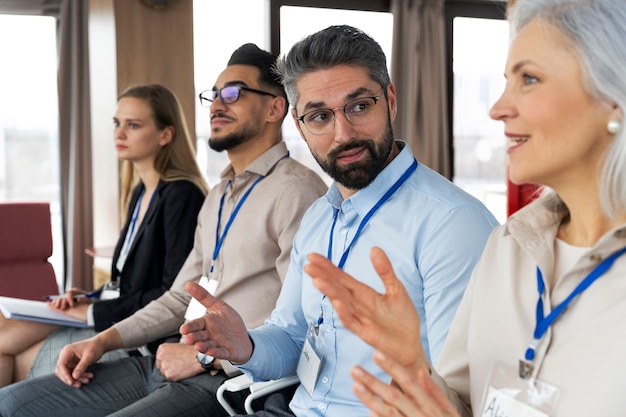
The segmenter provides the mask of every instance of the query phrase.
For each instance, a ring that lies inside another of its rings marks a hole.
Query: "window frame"
[[[51,256],[46,260],[52,265],[58,287],[63,288],[66,282],[68,270],[67,249],[67,242],[64,224],[66,220],[63,215],[63,200],[64,186],[61,173],[60,136],[59,122],[60,118],[58,107],[59,95],[52,97],[55,101],[56,113],[55,127],[50,131],[44,131],[51,134],[49,146],[50,158],[49,162],[53,165],[52,169],[56,175],[56,184],[58,188],[55,193],[56,199],[44,196],[38,197],[33,196],[29,197],[24,196],[9,198],[0,192],[0,202],[47,202],[50,209],[50,220],[53,243],[53,250]],[[6,4],[0,4],[0,15],[10,17],[51,18],[56,38],[54,46],[57,62],[59,55],[59,32],[61,16],[60,9],[62,0],[49,0],[43,5],[41,1],[29,0],[24,0],[18,3],[10,2]],[[54,91],[57,90],[58,67],[54,67]],[[42,133],[43,130],[24,130],[29,136],[33,134]],[[32,129],[31,125],[28,129]],[[21,172],[19,176],[23,176]]]
[[[465,17],[504,20],[506,19],[506,3],[503,1],[475,0],[446,0],[444,7],[445,21],[446,74],[446,89],[447,93],[448,131],[447,144],[449,151],[449,162],[451,178],[455,178],[455,171],[454,132],[453,128],[454,124],[454,87],[453,54],[454,49],[453,40],[453,28],[454,18],[459,17]]]
[[[276,56],[280,51],[280,29],[281,25],[280,16],[280,8],[283,6],[292,6],[349,10],[362,11],[391,12],[391,0],[361,0],[357,2],[353,0],[270,0],[270,22],[269,26],[270,34],[270,52]]]

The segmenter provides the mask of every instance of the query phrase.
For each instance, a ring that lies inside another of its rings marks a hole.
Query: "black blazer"
[[[170,287],[192,248],[198,214],[205,197],[201,189],[189,181],[182,180],[170,182],[160,181],[154,193],[147,211],[137,231],[122,271],[117,271],[116,264],[129,227],[136,203],[144,185],[139,185],[133,190],[126,220],[115,249],[112,262],[112,280],[120,277],[120,297],[115,299],[98,301],[92,306],[96,331],[101,331],[131,315],[165,292]]]

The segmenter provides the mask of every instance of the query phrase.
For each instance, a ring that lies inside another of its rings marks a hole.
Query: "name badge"
[[[548,417],[554,414],[559,396],[559,390],[553,386],[535,378],[524,379],[519,377],[518,369],[507,366],[499,362],[495,362],[492,367],[489,376],[488,384],[479,414],[475,415],[482,417]]]
[[[192,320],[200,317],[206,313],[206,308],[198,301],[192,297],[184,316],[186,320]],[[198,283],[201,286],[206,290],[212,295],[214,295],[217,289],[218,281],[214,279],[209,280],[207,276],[202,276]]]
[[[319,330],[325,326],[320,319],[318,324],[310,323],[305,341],[297,367],[297,374],[302,384],[311,397],[316,384],[322,364],[323,356],[323,350],[325,346],[324,334]]]
[[[487,393],[485,407],[480,415],[486,417],[550,417],[544,413],[518,401],[514,398],[490,386]]]
[[[305,388],[308,393],[312,396],[313,392],[319,373],[321,366],[321,359],[314,350],[308,338],[305,341],[301,355],[297,367],[297,374],[301,383]]]
[[[102,288],[99,299],[102,300],[109,300],[118,298],[120,295],[120,279],[119,277],[114,281],[110,281],[105,284]]]

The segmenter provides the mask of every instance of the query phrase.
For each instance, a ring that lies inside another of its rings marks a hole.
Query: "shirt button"
[[[318,404],[318,409],[323,410],[325,409],[325,404],[321,403]]]
[[[593,262],[598,262],[602,261],[602,255],[595,253],[591,255],[590,256],[590,260]]]
[[[321,381],[322,383],[327,384],[329,380],[329,378],[327,377],[323,377]]]
[[[344,228],[344,229],[341,230],[341,235],[346,235],[348,231],[348,230]]]

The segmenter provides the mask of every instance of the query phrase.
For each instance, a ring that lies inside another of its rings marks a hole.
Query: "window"
[[[202,91],[212,88],[216,79],[226,66],[232,52],[241,45],[250,42],[257,44],[260,48],[269,50],[269,39],[267,35],[267,21],[266,2],[257,0],[231,0],[222,2],[201,0],[194,0],[194,64],[196,97]],[[210,149],[207,144],[210,133],[209,109],[201,107],[196,101],[196,129],[197,149],[199,165],[206,174],[209,185],[213,186],[219,182],[219,174],[229,164],[226,152],[218,153]]]
[[[334,9],[313,7],[283,6],[280,9],[280,54],[287,53],[293,44],[297,42],[305,36],[325,28],[331,25],[345,24],[357,27],[367,33],[381,45],[387,57],[387,66],[390,71],[393,28],[393,16],[388,12]],[[288,115],[283,124],[283,138],[294,158],[312,168],[330,184],[330,179],[321,169],[311,154],[306,144],[298,132],[292,117]]]
[[[56,41],[56,19],[52,17],[34,16],[0,15],[0,37],[6,41],[0,42],[0,55],[6,65],[0,67],[0,89],[2,96],[0,103],[0,201],[45,201],[50,203],[53,238],[53,253],[50,261],[53,265],[57,279],[61,283],[63,275],[63,241],[61,225],[58,131],[57,70]],[[19,42],[9,42],[10,39],[19,39]]]
[[[386,5],[384,10],[388,10],[388,1],[372,0],[362,1],[358,6],[365,10],[347,10],[342,7],[355,2],[337,1],[277,1],[271,0],[269,9],[267,1],[251,0],[231,0],[227,2],[211,2],[200,0],[194,0],[194,23],[195,77],[196,93],[211,88],[218,75],[225,67],[231,53],[238,47],[247,42],[253,42],[261,48],[278,53],[286,51],[297,41],[304,36],[333,24],[348,24],[356,26],[368,33],[381,44],[390,63],[393,20],[391,13],[376,11],[383,6],[374,7],[370,5]],[[206,142],[210,134],[210,127],[208,109],[200,107],[196,102],[196,132],[198,140],[198,157],[201,168],[205,166],[209,183],[213,185],[219,182],[219,174],[229,162],[225,153],[217,153],[209,149]],[[305,143],[301,138],[289,114],[283,125],[283,136],[292,157],[313,169],[329,182],[328,179],[310,153]],[[313,7],[302,7],[303,3],[309,5],[332,4],[335,8]],[[275,42],[278,46],[270,48]]]
[[[504,89],[504,81],[503,73],[508,46],[508,24],[504,19],[504,6],[495,4],[451,3],[446,6],[447,18],[449,69],[450,131],[452,135],[451,145],[453,152],[453,181],[458,185],[482,201],[502,224],[507,219],[507,206],[506,142],[503,136],[503,125],[489,118],[489,110]]]

